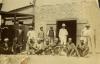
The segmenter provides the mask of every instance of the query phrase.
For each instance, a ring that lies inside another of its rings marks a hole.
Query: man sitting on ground
[[[9,40],[10,39],[6,38],[4,40],[4,47],[3,45],[4,54],[8,54],[9,48],[8,44]]]
[[[68,43],[67,48],[68,52],[67,53],[68,56],[80,56],[79,52],[78,52],[77,48],[73,42],[72,43],[72,38],[68,38]]]
[[[43,43],[39,41],[35,44],[35,54],[40,55],[42,55],[44,50],[44,43]]]
[[[80,56],[84,57],[85,56],[88,54],[89,50],[88,44],[84,42],[84,40],[81,36],[80,42],[77,48],[78,48],[78,50],[80,54]]]

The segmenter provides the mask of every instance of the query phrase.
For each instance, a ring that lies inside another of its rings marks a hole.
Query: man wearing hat
[[[88,42],[84,42],[84,37],[80,37],[80,42],[78,44],[77,48],[80,55],[81,56],[83,57],[87,55],[89,51]]]
[[[59,37],[61,44],[61,45],[65,45],[67,41],[68,33],[67,29],[65,29],[66,26],[63,22],[62,27],[59,31]]]
[[[94,41],[94,32],[92,28],[91,30],[91,26],[88,24],[87,23],[81,33],[81,37],[85,38],[84,39],[84,43],[88,43],[89,48],[89,52],[92,52],[94,55],[94,50],[95,46]]]
[[[28,39],[26,47],[27,53],[29,53],[30,44],[31,46],[36,43],[37,39],[36,41],[37,37],[37,34],[33,28],[33,26],[29,26],[29,30],[27,34]]]

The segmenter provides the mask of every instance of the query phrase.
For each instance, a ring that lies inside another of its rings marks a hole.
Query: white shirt
[[[30,39],[32,39],[35,38],[33,39],[37,38],[37,33],[33,30],[29,31],[28,30],[27,37]]]
[[[38,36],[40,38],[44,38],[44,31],[39,31]]]
[[[59,32],[59,37],[64,37],[68,35],[68,33],[67,29],[65,29],[61,28]]]
[[[84,28],[82,31],[82,36],[90,36],[94,34],[94,31],[92,29],[88,29]]]

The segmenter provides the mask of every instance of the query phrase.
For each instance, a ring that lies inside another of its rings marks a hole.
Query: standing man
[[[68,32],[66,28],[65,30],[66,25],[64,24],[62,24],[62,27],[59,31],[59,37],[61,44],[62,45],[66,45],[67,40],[68,36]]]
[[[13,46],[17,46],[14,48],[18,50],[14,51],[20,53],[22,51],[23,41],[23,33],[24,33],[22,29],[23,23],[24,22],[19,22],[18,25],[18,29],[16,25],[15,36]],[[17,41],[16,42],[16,40],[17,40]]]
[[[27,25],[23,25],[22,27],[23,33],[23,48],[22,49],[23,51],[26,50],[27,37],[28,27]]]
[[[27,33],[28,40],[26,46],[26,50],[29,55],[30,51],[29,53],[30,50],[30,47],[34,47],[37,42],[37,34],[34,29],[32,25],[31,27],[30,25],[29,30]]]
[[[92,27],[88,24],[87,24],[82,31],[81,36],[83,39],[84,37],[84,43],[88,43],[89,48],[89,52],[92,52],[94,55],[95,51],[95,47],[94,36],[94,30],[90,28]]]
[[[27,33],[28,40],[33,40],[35,43],[37,39],[37,34],[32,25],[31,27],[30,25],[29,30]]]
[[[52,44],[54,43],[55,33],[54,29],[52,28],[54,27],[50,27],[50,29],[47,33],[47,35],[49,39],[49,43]]]
[[[23,36],[24,32],[22,26],[23,28],[23,21],[20,21],[19,24],[18,34],[17,37],[18,35],[18,40],[21,45],[24,45],[22,44],[23,42]]]
[[[43,27],[40,27],[40,30],[38,34],[39,41],[37,42],[41,42],[44,43],[44,32]]]

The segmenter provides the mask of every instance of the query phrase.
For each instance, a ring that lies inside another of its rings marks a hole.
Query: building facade
[[[98,1],[96,0],[69,0],[71,1],[67,0],[63,0],[65,1],[59,0],[52,0],[48,1],[44,0],[43,1],[39,0],[37,0],[35,8],[35,28],[38,32],[39,27],[43,26],[46,33],[48,31],[48,27],[51,25],[54,26],[55,30],[57,30],[57,21],[60,21],[58,20],[63,21],[63,20],[65,21],[72,20],[76,20],[77,24],[77,40],[80,40],[78,39],[80,36],[80,32],[82,28],[83,28],[85,24],[89,23],[94,30],[95,31],[96,45],[97,51],[99,51],[99,47],[100,43],[99,44],[100,37],[98,35],[100,32],[100,30],[98,29],[100,26],[99,27],[100,23],[99,21],[100,19],[100,10],[98,6]]]
[[[96,44],[97,52],[100,51],[99,49],[100,43],[99,44],[100,40],[100,36],[98,35],[100,32],[99,27],[100,29],[100,21],[99,23],[100,17],[99,19],[100,15],[100,8],[98,6],[98,0],[36,0],[34,11],[30,12],[35,15],[35,30],[37,30],[37,32],[42,25],[44,28],[45,33],[47,32],[49,27],[52,26],[53,26],[56,32],[57,28],[57,22],[62,21],[66,22],[70,20],[71,22],[71,20],[75,20],[76,24],[77,29],[76,27],[77,35],[76,33],[77,39],[77,41],[80,36],[80,32],[82,28],[83,28],[85,24],[89,23],[94,30],[95,32]],[[11,10],[19,8],[25,6],[29,5],[32,0],[9,0],[11,1],[7,0],[4,0],[4,4],[2,10],[5,11],[11,11]],[[24,10],[24,13],[29,12],[29,9],[27,10],[25,9],[22,11],[17,11],[22,13]],[[34,10],[32,9],[30,9],[30,10]]]

